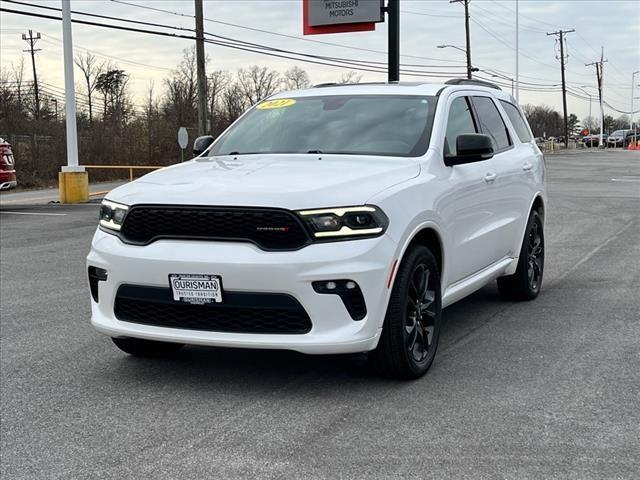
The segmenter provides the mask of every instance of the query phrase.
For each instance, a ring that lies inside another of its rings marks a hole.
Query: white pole
[[[635,75],[640,72],[640,71],[636,71],[632,73],[631,97],[630,122],[630,128],[633,132],[633,139],[634,143],[635,143],[637,139],[636,130],[633,125],[635,124],[633,123],[634,117],[634,95],[635,79]]]
[[[63,171],[73,171],[84,170],[79,166],[78,157],[76,116],[76,109],[75,96],[73,51],[70,0],[62,0],[63,36],[64,63],[65,79],[65,101],[66,123],[67,163],[67,168]]]
[[[636,71],[632,73],[631,94],[631,99],[630,120],[630,129],[633,130],[634,107],[634,93],[635,75],[640,71]]]
[[[600,75],[600,112],[601,124],[599,142],[599,148],[603,148],[603,144],[604,140],[603,140],[605,124],[604,126],[604,110],[603,106],[604,88],[604,62],[603,47],[601,47]]]
[[[519,104],[519,1],[515,0],[516,2],[516,40],[515,44],[516,56],[516,61],[515,70],[516,68],[515,77],[515,85],[516,83],[515,90],[516,100]]]

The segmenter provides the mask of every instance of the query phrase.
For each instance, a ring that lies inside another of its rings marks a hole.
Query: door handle
[[[525,162],[522,166],[522,169],[525,171],[531,171],[533,167],[533,164],[529,162]]]
[[[487,173],[484,177],[485,182],[490,183],[492,183],[497,178],[497,174],[495,173]]]

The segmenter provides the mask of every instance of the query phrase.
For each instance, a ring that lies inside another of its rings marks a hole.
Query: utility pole
[[[207,133],[206,106],[206,84],[205,61],[204,33],[203,20],[203,0],[195,0],[196,39],[197,82],[198,98],[198,135],[202,136]]]
[[[39,91],[37,77],[35,59],[35,52],[42,50],[34,48],[36,43],[41,37],[38,31],[34,37],[32,30],[28,30],[28,34],[22,34],[22,39],[29,44],[29,50],[23,50],[23,52],[30,52],[32,61],[33,74],[34,84],[35,108],[35,118],[38,119],[40,112]]]
[[[564,121],[564,128],[565,148],[568,149],[569,142],[568,127],[568,118],[567,109],[566,92],[565,69],[564,40],[564,36],[568,33],[575,32],[574,28],[569,30],[560,30],[555,32],[547,33],[547,36],[559,36],[560,48],[561,75],[562,83],[563,107]]]
[[[396,82],[400,80],[399,64],[400,54],[399,29],[400,31],[399,14],[399,0],[388,0],[387,8],[388,22],[388,82]]]
[[[469,22],[470,18],[469,13],[469,4],[470,0],[450,0],[449,3],[463,3],[465,10],[465,21],[466,43],[466,49],[467,71],[467,78],[472,80],[472,72],[473,70],[471,64],[471,55],[470,32],[470,27]]]
[[[597,79],[598,89],[599,94],[600,114],[600,124],[601,126],[600,131],[599,142],[599,146],[603,145],[604,120],[603,97],[603,66],[608,60],[604,59],[603,47],[601,47],[601,56],[600,61],[593,62],[589,64],[585,64],[585,66],[595,66]]]

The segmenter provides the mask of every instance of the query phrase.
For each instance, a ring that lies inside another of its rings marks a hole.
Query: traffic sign
[[[181,149],[185,150],[188,144],[188,133],[186,128],[184,127],[180,127],[178,133],[178,143]]]
[[[375,23],[384,21],[383,0],[303,0],[303,31],[304,35],[364,31],[370,31],[375,29]]]

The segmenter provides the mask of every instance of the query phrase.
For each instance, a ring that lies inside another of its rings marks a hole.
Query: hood
[[[290,209],[301,209],[365,204],[372,196],[389,187],[417,176],[420,171],[419,161],[410,158],[339,155],[254,154],[256,155],[204,157],[153,172],[135,181],[117,188],[106,195],[109,199],[130,205],[147,203],[166,204],[280,207]]]

